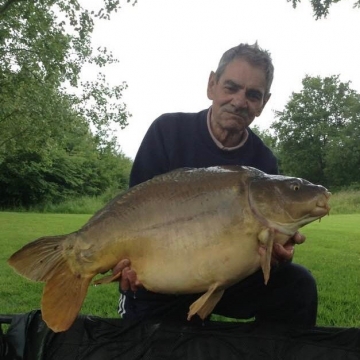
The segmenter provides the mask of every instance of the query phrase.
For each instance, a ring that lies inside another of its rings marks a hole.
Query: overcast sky
[[[351,87],[360,93],[360,10],[352,8],[353,0],[343,0],[331,6],[329,17],[315,21],[309,0],[304,0],[295,10],[287,0],[139,0],[135,7],[123,1],[123,8],[109,20],[97,23],[93,38],[94,47],[99,45],[106,46],[121,61],[117,64],[107,67],[105,72],[113,85],[126,81],[129,87],[124,93],[123,99],[132,115],[127,128],[119,131],[118,136],[122,151],[129,157],[134,158],[144,135],[153,120],[165,112],[197,112],[212,105],[205,95],[209,72],[216,69],[219,60],[224,51],[242,42],[251,43],[258,41],[259,45],[271,52],[275,68],[275,76],[271,92],[272,96],[262,115],[253,122],[264,128],[268,127],[274,119],[273,110],[282,110],[293,92],[299,92],[302,87],[301,81],[306,75],[322,77],[339,74],[342,81],[352,81]],[[86,2],[95,4],[98,0],[87,0]]]

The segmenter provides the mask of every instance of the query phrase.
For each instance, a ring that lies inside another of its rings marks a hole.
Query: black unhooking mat
[[[138,360],[175,360],[179,359],[210,360],[214,359],[238,360],[242,359],[251,360],[263,359],[270,360],[315,360],[341,359],[354,360],[360,359],[360,328],[329,328],[319,327],[308,331],[273,327],[261,327],[253,323],[239,323],[211,322],[204,325],[187,325],[149,322],[139,323],[128,323],[120,319],[108,319],[89,316],[80,316],[68,331],[56,334],[49,330],[41,318],[39,310],[25,314],[13,315],[10,327],[5,334],[0,334],[0,359],[5,360],[23,359],[28,360],[111,360],[115,359]]]

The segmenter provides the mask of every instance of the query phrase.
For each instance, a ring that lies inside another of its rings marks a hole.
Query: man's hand
[[[121,277],[119,281],[121,290],[124,291],[132,290],[132,291],[136,292],[141,285],[137,278],[137,275],[135,271],[131,269],[130,264],[131,266],[130,260],[126,259],[122,259],[113,269],[113,274],[117,274],[117,273],[121,272]]]
[[[280,262],[289,261],[293,258],[294,252],[294,248],[296,244],[301,244],[306,240],[305,236],[297,232],[298,233],[295,233],[293,237],[288,240],[284,245],[278,244],[280,243],[275,243],[273,247],[272,258],[272,264],[276,264]]]

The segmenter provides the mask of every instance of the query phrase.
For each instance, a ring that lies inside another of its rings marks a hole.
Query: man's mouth
[[[236,113],[228,111],[225,112],[227,113],[232,117],[236,117],[238,119],[245,120],[247,119],[247,115],[242,113]]]

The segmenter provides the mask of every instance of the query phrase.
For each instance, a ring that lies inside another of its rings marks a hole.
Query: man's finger
[[[128,291],[130,288],[130,283],[128,277],[128,273],[130,270],[130,268],[125,268],[122,270],[122,274],[120,280],[120,287],[122,291]]]
[[[292,238],[293,242],[296,244],[302,244],[306,239],[306,237],[302,234],[301,234],[298,232],[296,232]]]
[[[117,273],[120,272],[130,265],[130,261],[128,259],[124,259],[120,261],[119,261],[113,269],[113,273]]]
[[[127,272],[127,278],[130,285],[131,290],[135,292],[136,291],[138,290],[138,286],[137,286],[139,283],[137,279],[137,276],[134,270],[130,269]]]
[[[274,244],[274,248],[273,251],[275,252],[274,256],[281,261],[282,260],[291,260],[293,256],[294,252],[294,245],[290,244],[285,245],[287,246],[281,246],[283,245],[276,243],[278,244]]]

